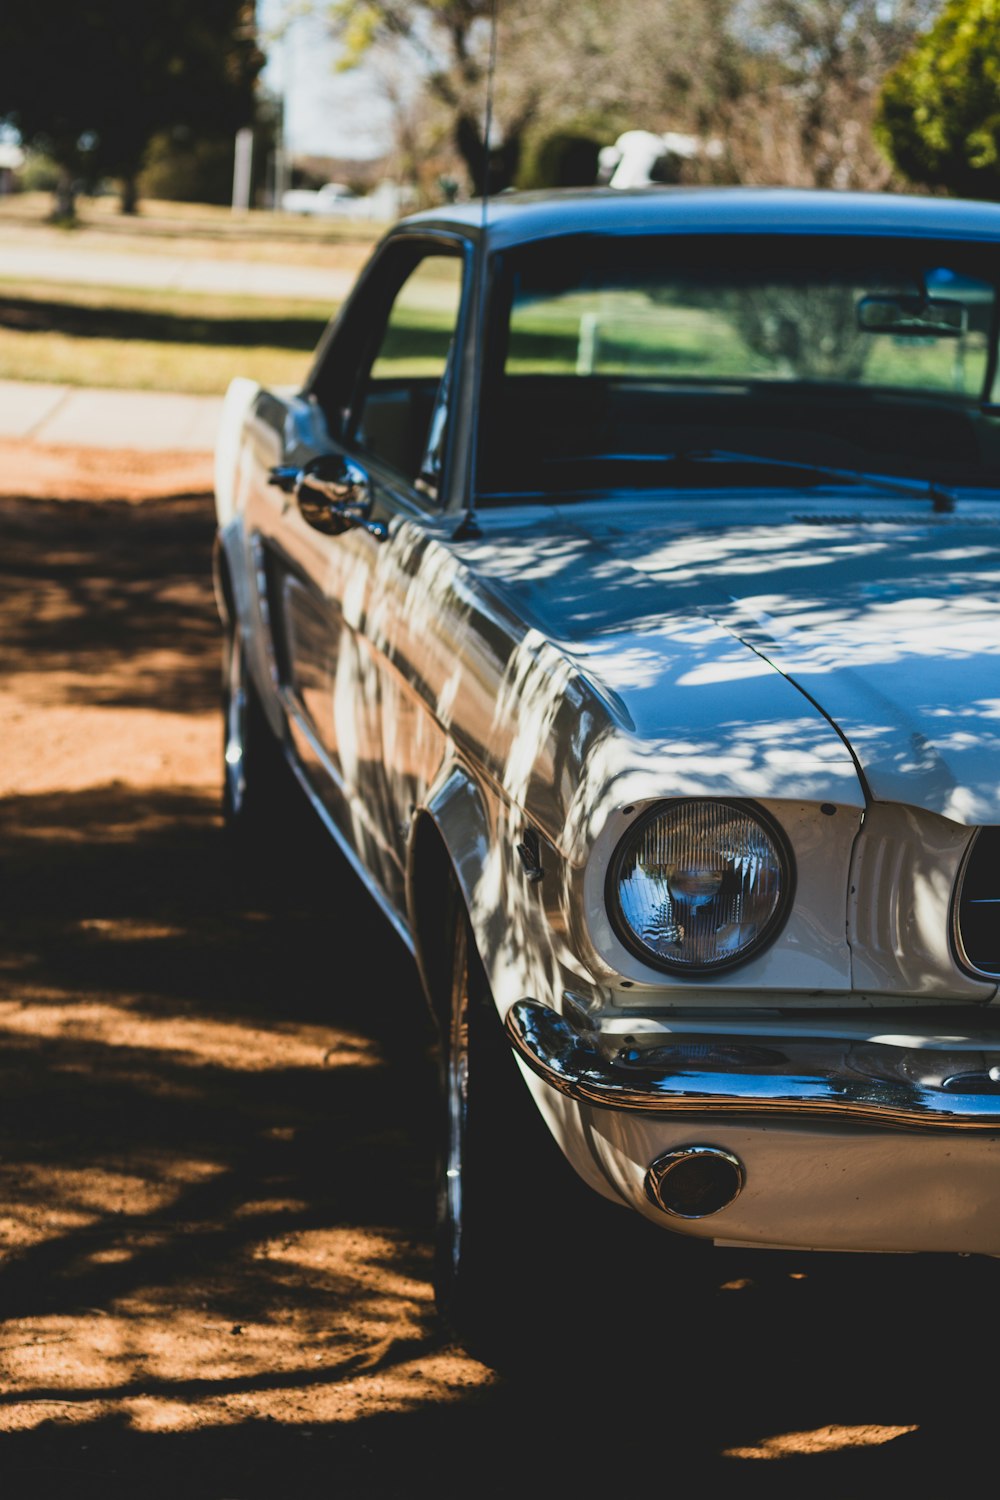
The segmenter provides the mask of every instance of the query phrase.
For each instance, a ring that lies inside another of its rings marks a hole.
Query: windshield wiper
[[[867,485],[912,498],[930,498],[934,512],[949,513],[955,510],[955,497],[933,481],[895,479],[890,476],[837,468],[804,460],[780,459],[733,450],[710,448],[693,448],[662,455],[667,462],[713,463],[740,463],[798,470],[855,484]]]
[[[742,464],[793,471],[879,489],[908,498],[930,499],[935,512],[948,513],[955,509],[955,496],[933,480],[903,479],[877,473],[838,468],[806,460],[786,459],[722,448],[692,447],[659,454],[626,451],[578,455],[568,458],[548,458],[543,461],[546,466],[570,467],[603,464],[633,464],[656,468],[661,465]]]

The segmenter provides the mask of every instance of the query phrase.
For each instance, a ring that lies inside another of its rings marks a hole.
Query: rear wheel
[[[223,819],[233,842],[244,846],[263,837],[272,837],[282,824],[288,796],[290,775],[280,744],[272,732],[248,671],[242,632],[237,624],[227,627],[223,650]]]

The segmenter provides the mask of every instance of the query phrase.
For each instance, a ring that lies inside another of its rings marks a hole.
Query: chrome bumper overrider
[[[645,1047],[599,1044],[597,1034],[585,1035],[552,1009],[528,999],[513,1004],[505,1022],[510,1039],[522,1062],[554,1088],[575,1100],[613,1109],[668,1115],[687,1113],[825,1117],[862,1125],[905,1128],[1000,1131],[1000,1043],[994,1051],[966,1046],[947,1049],[806,1037],[672,1036],[668,1042]]]

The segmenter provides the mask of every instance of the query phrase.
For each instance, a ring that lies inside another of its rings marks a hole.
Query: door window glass
[[[461,297],[462,262],[459,256],[433,253],[419,261],[395,297],[367,375],[357,409],[356,440],[361,449],[424,488],[435,492],[439,480],[446,425],[450,366]]]

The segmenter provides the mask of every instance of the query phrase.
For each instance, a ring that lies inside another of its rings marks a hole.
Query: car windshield
[[[484,367],[479,458],[479,499],[494,500],[626,490],[833,482],[831,471],[890,476],[952,486],[1000,487],[1000,417],[987,409],[996,400],[997,290],[984,248],[956,242],[810,237],[715,236],[710,239],[594,236],[522,248],[503,256],[492,302]]]

